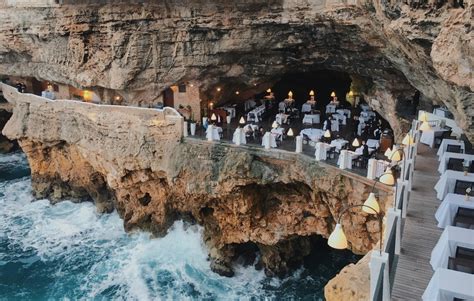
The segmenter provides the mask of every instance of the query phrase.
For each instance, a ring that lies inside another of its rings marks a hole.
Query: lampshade
[[[337,96],[335,95],[337,94],[333,91],[330,96],[333,97]]]
[[[395,162],[398,162],[402,160],[402,151],[398,149],[393,151],[390,157],[391,160]]]
[[[422,112],[419,117],[419,120],[423,122],[427,122],[428,120],[428,118],[426,112]]]
[[[407,133],[403,139],[402,142],[403,145],[410,145],[414,144],[414,141],[412,136],[408,133]]]
[[[385,173],[379,178],[379,182],[380,182],[386,185],[393,186],[395,183],[395,179],[391,171],[389,171]]]
[[[242,116],[239,121],[239,124],[243,124],[242,125],[246,123],[244,117]]]
[[[278,128],[278,124],[275,120],[272,124],[272,128],[275,128],[273,129]]]
[[[212,113],[211,118],[212,121],[216,121],[217,119],[217,117],[215,113]]]
[[[349,91],[349,95],[351,98],[354,94],[352,90]]]
[[[327,138],[331,138],[331,132],[328,130],[326,130],[324,134],[324,137]]]
[[[348,248],[347,239],[342,228],[340,224],[336,224],[334,231],[331,234],[328,239],[328,245],[333,248],[338,249],[344,249]]]
[[[388,147],[384,154],[387,158],[391,158],[390,157],[392,153],[391,149],[389,148]]]
[[[291,91],[289,91],[288,95],[290,98],[293,97],[293,92]]]
[[[419,130],[424,131],[432,130],[431,129],[431,127],[427,121],[426,121],[422,122],[422,123],[419,129]]]
[[[311,90],[309,93],[310,96],[314,96],[315,94],[314,90]]]
[[[267,93],[271,93],[272,91],[270,88],[266,90]]]
[[[380,208],[376,197],[374,193],[372,192],[371,192],[366,200],[363,205],[364,205],[362,209],[365,212],[371,214],[375,214],[380,212]],[[373,208],[374,210],[370,209]],[[367,208],[370,207],[372,208]],[[373,211],[375,210],[376,212]]]
[[[290,128],[287,133],[287,136],[291,137],[294,136],[294,132],[293,132],[292,128]]]
[[[360,143],[358,139],[356,138],[355,138],[352,143],[352,146],[355,147],[359,147],[360,145]]]

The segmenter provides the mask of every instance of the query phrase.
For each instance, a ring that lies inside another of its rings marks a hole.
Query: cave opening
[[[324,111],[323,109],[331,100],[331,93],[334,92],[340,102],[344,105],[350,106],[351,104],[349,97],[346,97],[351,90],[352,79],[348,73],[328,70],[317,70],[319,71],[286,73],[271,87],[276,99],[286,99],[290,90],[293,94],[293,98],[295,99],[296,107],[301,107],[302,104],[308,100],[310,91],[314,91],[317,102],[317,107],[320,111]],[[263,93],[256,97],[264,96],[265,90]]]

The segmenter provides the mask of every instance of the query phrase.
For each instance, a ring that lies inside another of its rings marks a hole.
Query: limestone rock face
[[[0,129],[4,129],[3,128],[12,115],[12,106],[8,103],[0,103]],[[8,138],[4,136],[0,133],[0,153],[7,153],[12,151],[18,148],[18,147],[17,143],[8,139]]]
[[[337,216],[346,205],[363,204],[374,183],[365,178],[316,161],[312,158],[294,153],[267,151],[261,149],[234,147],[192,139],[181,141],[178,134],[181,120],[161,116],[154,110],[123,107],[109,107],[70,101],[45,101],[30,95],[17,94],[13,116],[2,132],[11,139],[17,139],[27,156],[31,167],[33,188],[38,197],[51,197],[54,201],[69,197],[78,201],[93,200],[101,212],[107,212],[115,208],[123,219],[126,230],[145,229],[157,235],[163,235],[174,220],[181,218],[193,219],[205,227],[204,238],[208,246],[213,268],[225,275],[232,275],[232,263],[243,250],[256,249],[262,254],[260,264],[269,275],[285,275],[311,251],[307,239],[312,235],[327,237],[334,227]],[[342,220],[352,251],[365,254],[378,240],[379,230],[373,216],[357,211],[357,213],[344,215]],[[379,192],[381,208],[387,207],[393,190],[381,186]]]
[[[438,9],[426,6],[415,10],[402,2],[388,2],[379,0],[357,1],[356,5],[345,4],[345,1],[251,0],[245,2],[204,0],[138,1],[63,1],[64,5],[24,5],[17,7],[0,3],[0,74],[28,76],[96,89],[116,89],[133,103],[152,101],[169,85],[192,80],[199,82],[204,99],[212,99],[216,101],[239,100],[232,92],[239,88],[241,100],[257,90],[262,91],[287,73],[326,70],[342,71],[366,80],[367,91],[362,91],[381,115],[390,122],[398,137],[405,128],[404,121],[409,117],[401,109],[416,87],[432,104],[445,104],[454,114],[461,127],[465,129],[470,139],[474,138],[473,112],[472,1],[465,1],[465,8],[450,8],[446,5]],[[223,92],[216,94],[216,84],[224,87]]]
[[[338,301],[342,300],[347,301],[363,301],[370,300],[370,271],[369,267],[370,257],[370,252],[355,264],[351,264],[343,268],[338,275],[331,279],[325,287],[325,297],[327,301]]]

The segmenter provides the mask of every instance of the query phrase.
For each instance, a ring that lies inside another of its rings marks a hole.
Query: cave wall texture
[[[473,64],[472,1],[464,1],[465,8],[433,7],[428,5],[415,9],[401,2],[376,0],[362,1],[348,5],[345,1],[323,0],[253,0],[241,1],[207,0],[127,1],[91,1],[60,1],[63,5],[48,5],[49,1],[0,1],[0,74],[26,76],[95,89],[103,88],[116,90],[137,102],[154,99],[169,85],[191,80],[199,82],[203,98],[225,101],[229,96],[225,91],[261,91],[289,72],[319,70],[344,71],[369,83],[368,88],[363,92],[372,105],[391,125],[398,137],[408,128],[406,116],[398,109],[402,100],[412,96],[415,88],[434,104],[445,104],[454,114],[457,121],[472,142],[474,137]],[[216,84],[224,87],[222,94],[215,94]]]

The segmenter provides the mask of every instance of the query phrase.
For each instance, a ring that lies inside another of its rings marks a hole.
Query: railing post
[[[374,300],[376,291],[379,274],[382,264],[386,265],[385,266],[382,272],[382,278],[383,296],[382,301],[390,301],[390,287],[388,265],[388,254],[384,252],[381,254],[376,250],[371,250],[371,258],[369,263],[370,275],[370,300]]]
[[[367,178],[372,180],[376,178],[376,173],[377,165],[376,167],[377,160],[375,159],[369,159],[368,161]]]
[[[237,140],[236,143],[235,141],[236,145],[241,145],[242,135],[242,130],[241,128],[237,128],[236,131],[236,136]]]
[[[389,208],[387,212],[387,220],[386,225],[390,225],[386,228],[384,245],[387,246],[388,244],[389,237],[391,229],[394,227],[396,227],[395,231],[396,235],[395,254],[399,255],[400,254],[401,246],[401,211],[398,209],[393,208]],[[393,224],[395,220],[396,220],[396,224]]]
[[[186,121],[184,121],[183,126],[183,137],[188,137],[188,122]]]
[[[303,137],[299,135],[300,136],[296,136],[296,148],[295,152],[297,153],[301,153],[302,152],[303,144]]]
[[[213,141],[213,125],[211,124],[209,124],[207,129],[208,133],[206,133],[207,137],[208,142],[209,141]]]
[[[339,159],[340,161],[339,168],[342,169],[346,169],[348,164],[347,165],[348,157],[348,151],[346,150],[342,150],[340,151],[340,155]]]

